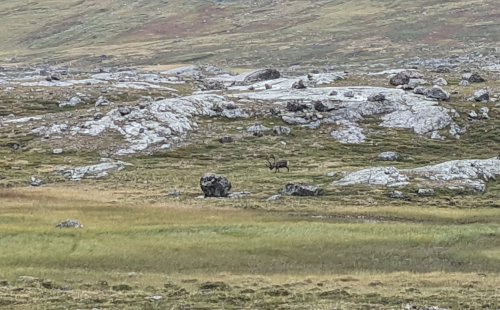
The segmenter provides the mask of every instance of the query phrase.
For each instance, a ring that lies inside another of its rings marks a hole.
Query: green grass
[[[162,304],[189,302],[201,306],[213,299],[212,307],[226,307],[233,309],[243,306],[264,309],[273,304],[325,307],[334,303],[350,305],[356,309],[368,302],[383,308],[397,307],[402,301],[439,302],[451,307],[465,300],[449,298],[457,295],[461,277],[477,278],[476,274],[488,274],[487,280],[481,278],[470,291],[472,295],[483,294],[481,301],[467,301],[471,305],[481,305],[494,310],[496,292],[486,293],[494,281],[498,281],[500,224],[497,219],[470,224],[459,224],[448,221],[449,218],[480,216],[486,211],[441,210],[422,212],[418,207],[406,208],[403,213],[414,213],[414,221],[356,222],[300,218],[283,213],[251,211],[209,207],[214,201],[189,204],[173,201],[154,203],[116,203],[119,193],[97,192],[90,188],[48,188],[27,190],[4,190],[0,192],[0,262],[0,277],[27,289],[11,304],[22,308],[33,304],[18,299],[24,294],[57,305],[105,304],[111,300],[129,300],[129,307],[151,303],[142,301],[146,296],[172,294],[160,284],[166,279],[186,288],[189,294],[179,299],[167,298]],[[407,288],[435,291],[441,281],[449,281],[446,287],[450,296],[422,296],[410,294],[404,298],[391,289],[404,275],[415,280]],[[18,282],[17,278],[24,275],[51,280],[54,287],[69,285],[73,291],[48,299],[57,291],[44,289],[35,282]],[[202,281],[219,279],[231,287],[230,291],[201,293],[198,288]],[[128,284],[134,292],[112,297],[113,290],[93,284],[105,280],[111,285]],[[82,229],[57,229],[54,224],[66,218],[77,218],[86,226]],[[99,300],[73,294],[85,285]],[[249,297],[230,305],[243,289],[254,289]],[[8,301],[13,292],[6,288],[0,288],[0,300]],[[360,283],[354,286],[343,284],[343,277]],[[305,279],[324,282],[320,287],[308,281],[297,284]],[[61,295],[73,295],[72,299],[61,300]],[[426,221],[426,213],[435,215],[431,221]],[[383,288],[376,289],[379,281]],[[266,304],[256,304],[257,299]]]

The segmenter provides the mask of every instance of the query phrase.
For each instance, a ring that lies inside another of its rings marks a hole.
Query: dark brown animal
[[[268,163],[268,167],[271,171],[274,169],[276,174],[277,171],[278,173],[280,168],[286,168],[289,173],[288,161],[280,161],[276,162],[274,155],[272,155],[267,159]],[[271,158],[273,159],[273,163],[268,159]]]

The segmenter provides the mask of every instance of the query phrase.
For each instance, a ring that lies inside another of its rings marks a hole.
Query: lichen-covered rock
[[[200,180],[200,186],[206,198],[207,197],[227,197],[231,188],[231,183],[226,177],[211,173],[206,173]]]
[[[390,84],[395,86],[404,85],[409,83],[410,79],[418,79],[422,77],[420,73],[412,71],[402,71],[398,73],[395,76],[390,79]]]
[[[119,171],[123,170],[126,166],[131,164],[121,161],[115,161],[107,159],[101,159],[102,163],[94,165],[76,167],[72,168],[63,168],[59,169],[59,173],[70,179],[74,181],[78,181],[84,178],[100,178],[108,176],[109,171]]]
[[[283,193],[287,195],[300,196],[316,196],[320,193],[318,187],[300,183],[290,183],[285,186]]]
[[[425,188],[421,189],[418,189],[417,194],[419,196],[434,196],[435,194],[435,190],[431,188]]]

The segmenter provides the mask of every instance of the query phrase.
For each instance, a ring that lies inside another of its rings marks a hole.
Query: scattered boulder
[[[273,129],[273,133],[277,135],[290,135],[291,131],[291,129],[289,127],[285,126],[274,126]]]
[[[433,83],[434,85],[443,86],[447,86],[448,84],[448,83],[444,78],[440,77],[438,78],[434,80],[433,79]]]
[[[462,80],[465,80],[471,83],[479,83],[487,81],[477,73],[466,73],[462,75]]]
[[[410,79],[417,79],[423,77],[420,73],[412,71],[402,71],[398,73],[395,76],[390,79],[390,84],[396,86],[408,84],[410,81]]]
[[[388,197],[394,199],[396,199],[409,200],[409,199],[403,192],[395,190],[388,193]]]
[[[329,96],[334,96],[338,95],[338,92],[334,90],[332,90],[329,94]]]
[[[129,107],[119,106],[118,109],[118,111],[121,116],[125,116],[131,113],[131,109]]]
[[[292,84],[292,88],[297,89],[303,89],[307,88],[304,83],[303,80],[298,80],[300,81],[295,82]]]
[[[426,93],[427,89],[425,87],[420,86],[416,87],[413,91],[413,93],[420,95],[426,95]]]
[[[321,112],[328,112],[334,110],[338,108],[338,100],[337,102],[327,101],[318,100],[314,102],[314,107],[316,111]]]
[[[279,71],[275,69],[261,69],[252,72],[245,77],[244,82],[245,83],[252,83],[269,80],[277,79],[281,77],[281,75]]]
[[[318,187],[305,184],[301,183],[290,183],[285,186],[283,193],[287,195],[300,196],[316,196],[320,193]]]
[[[265,89],[268,90],[272,89],[272,86],[271,85],[266,83],[265,85]]]
[[[69,220],[66,220],[57,224],[56,227],[59,228],[83,228],[83,225],[77,220],[67,219]]]
[[[63,153],[63,149],[57,148],[58,149],[53,149],[52,153],[58,155],[56,154],[61,154]]]
[[[450,99],[450,94],[442,88],[440,86],[434,85],[434,86],[428,89],[427,88],[426,95],[427,97],[445,101]]]
[[[409,84],[402,85],[402,88],[406,90],[411,89],[413,89],[417,87],[422,85],[426,85],[429,84],[426,80],[422,79],[410,79],[408,83]]]
[[[231,188],[231,184],[226,177],[217,175],[212,173],[206,173],[200,180],[200,186],[206,198],[207,197],[227,197]]]
[[[216,80],[208,79],[210,80],[204,80],[203,86],[202,89],[204,91],[224,90],[226,90],[226,88],[223,82]]]
[[[291,112],[300,112],[308,109],[308,105],[302,102],[296,101],[290,101],[288,102],[287,103],[287,110]]]
[[[481,109],[480,107],[479,114],[480,112],[480,117],[483,119],[489,119],[489,114],[488,116],[489,110],[489,108],[487,107],[482,107]]]
[[[225,137],[221,137],[219,140],[219,142],[224,144],[226,143],[230,143],[234,142],[233,138],[230,136],[223,136]]]
[[[383,93],[379,93],[377,94],[373,94],[368,97],[367,100],[373,102],[381,102],[385,100],[386,98],[386,97]]]
[[[488,101],[490,98],[490,92],[488,88],[483,88],[476,91],[475,90],[474,96],[474,100],[477,101],[481,102],[482,101]]]
[[[41,185],[42,184],[42,180],[38,179],[34,177],[31,177],[31,181],[30,185],[34,187],[37,187]]]
[[[65,107],[67,106],[74,107],[79,104],[83,103],[82,99],[77,96],[73,96],[75,97],[72,97],[67,101],[59,104],[59,107]]]
[[[399,153],[392,151],[387,151],[389,152],[384,152],[380,153],[377,157],[379,160],[388,161],[395,161],[400,159],[401,157]]]
[[[430,188],[426,188],[422,189],[418,189],[417,194],[419,196],[434,196],[435,194],[435,190]]]

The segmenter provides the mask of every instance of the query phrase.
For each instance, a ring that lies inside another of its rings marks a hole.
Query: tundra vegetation
[[[468,1],[464,3],[429,1],[425,9],[407,1],[187,1],[181,6],[174,1],[97,1],[84,19],[77,16],[89,5],[86,1],[58,1],[22,4],[9,0],[0,2],[0,39],[11,44],[0,46],[0,95],[0,309],[496,309],[500,308],[500,157],[500,66],[496,1]],[[205,197],[199,181],[207,172],[226,177],[232,186],[226,198]],[[310,196],[283,194],[288,183],[315,188]],[[272,171],[271,153],[277,162],[286,160],[290,171]],[[274,65],[277,70],[251,70]]]

